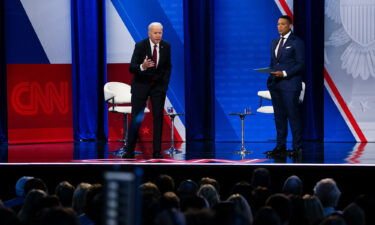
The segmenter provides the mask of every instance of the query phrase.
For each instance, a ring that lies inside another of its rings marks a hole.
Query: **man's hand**
[[[277,77],[284,77],[284,75],[282,71],[276,71],[274,72],[270,72],[271,74]]]
[[[155,65],[155,63],[150,59],[148,59],[148,56],[146,56],[142,64],[142,68],[145,69],[149,68],[150,67],[154,67]]]

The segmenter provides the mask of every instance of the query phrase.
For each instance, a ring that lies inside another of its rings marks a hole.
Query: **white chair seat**
[[[269,91],[268,90],[266,91],[258,91],[258,96],[266,99],[271,100],[271,96]]]
[[[132,107],[130,106],[113,106],[115,107],[110,107],[107,109],[111,112],[113,112],[125,114],[131,114],[131,111]],[[151,111],[146,107],[144,111],[145,113],[149,113]]]
[[[261,106],[263,107],[259,107],[257,110],[257,112],[262,113],[273,114],[274,112],[273,106]]]

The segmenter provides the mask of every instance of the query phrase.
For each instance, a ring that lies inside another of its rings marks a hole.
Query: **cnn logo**
[[[39,114],[40,110],[46,114],[53,114],[56,108],[60,114],[67,114],[69,111],[69,93],[68,82],[59,82],[58,84],[51,82],[47,82],[42,88],[42,85],[36,82],[21,82],[14,87],[11,96],[11,102],[13,107],[16,112],[22,115],[34,115]]]

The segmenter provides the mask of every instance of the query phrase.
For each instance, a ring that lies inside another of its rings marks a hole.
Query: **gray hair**
[[[323,179],[318,182],[317,183],[314,188],[314,193],[320,200],[323,206],[324,207],[331,206],[336,207],[339,199],[341,195],[341,192],[338,187],[335,181],[331,178],[326,178],[324,179]]]
[[[148,30],[149,32],[152,26],[160,26],[163,30],[163,25],[161,23],[157,22],[154,22],[150,23],[148,27]]]

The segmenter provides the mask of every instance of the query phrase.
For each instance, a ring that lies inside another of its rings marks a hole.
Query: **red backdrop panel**
[[[7,89],[8,111],[8,143],[25,143],[52,142],[73,141],[72,97],[72,89],[71,64],[7,64]]]

